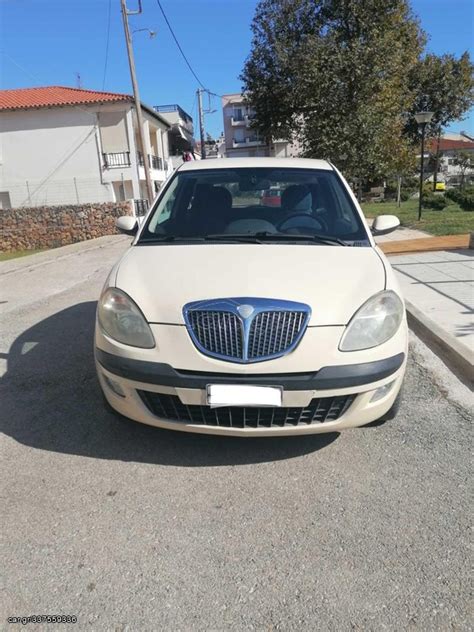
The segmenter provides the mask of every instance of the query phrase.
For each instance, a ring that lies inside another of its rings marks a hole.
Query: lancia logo
[[[245,304],[246,305],[239,305],[237,308],[237,312],[245,319],[249,318],[253,313],[255,311],[253,306]]]

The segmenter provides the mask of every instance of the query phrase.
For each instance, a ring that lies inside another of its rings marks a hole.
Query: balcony
[[[104,167],[106,169],[122,168],[131,166],[130,155],[130,151],[125,151],[126,152],[104,153],[102,154]]]
[[[233,127],[240,126],[245,126],[247,123],[247,117],[245,116],[236,117],[232,116],[231,119],[231,124]]]
[[[252,114],[246,114],[239,117],[236,117],[232,116],[231,119],[231,125],[234,127],[240,126],[241,127],[245,126],[245,127],[249,128],[255,118],[255,113],[250,113]]]
[[[263,145],[265,144],[263,140],[254,135],[244,138],[246,139],[239,139],[233,138],[233,148],[250,147]]]
[[[233,148],[245,146],[246,144],[246,139],[239,139],[233,138]]]
[[[264,141],[257,136],[253,135],[254,136],[251,136],[246,139],[247,143],[247,145],[252,146],[259,146],[265,144]]]
[[[148,154],[147,159],[148,157],[148,164],[151,169],[160,170],[167,170],[168,166],[167,161],[158,156],[152,154]],[[144,166],[143,156],[141,152],[138,152],[137,156],[139,165]]]

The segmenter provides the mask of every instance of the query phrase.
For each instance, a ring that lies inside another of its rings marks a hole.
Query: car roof
[[[179,167],[179,171],[190,171],[208,169],[241,168],[297,168],[308,169],[333,170],[333,167],[325,160],[316,159],[294,158],[251,157],[243,158],[227,158],[198,160],[194,160],[185,162]]]

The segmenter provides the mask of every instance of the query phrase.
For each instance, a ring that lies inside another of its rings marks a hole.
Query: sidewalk
[[[468,382],[474,379],[474,250],[464,249],[456,251],[443,251],[389,256],[389,260],[397,275],[406,303],[410,323],[413,328],[443,355],[444,359],[459,369]]]

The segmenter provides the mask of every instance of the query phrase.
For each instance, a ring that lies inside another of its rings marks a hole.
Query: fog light
[[[372,403],[378,401],[383,398],[389,393],[393,386],[395,382],[396,381],[393,381],[383,386],[378,388],[373,394],[371,398],[370,403]]]
[[[104,378],[109,388],[116,394],[121,397],[125,397],[126,396],[122,388],[119,383],[111,379],[105,375],[104,374]]]

